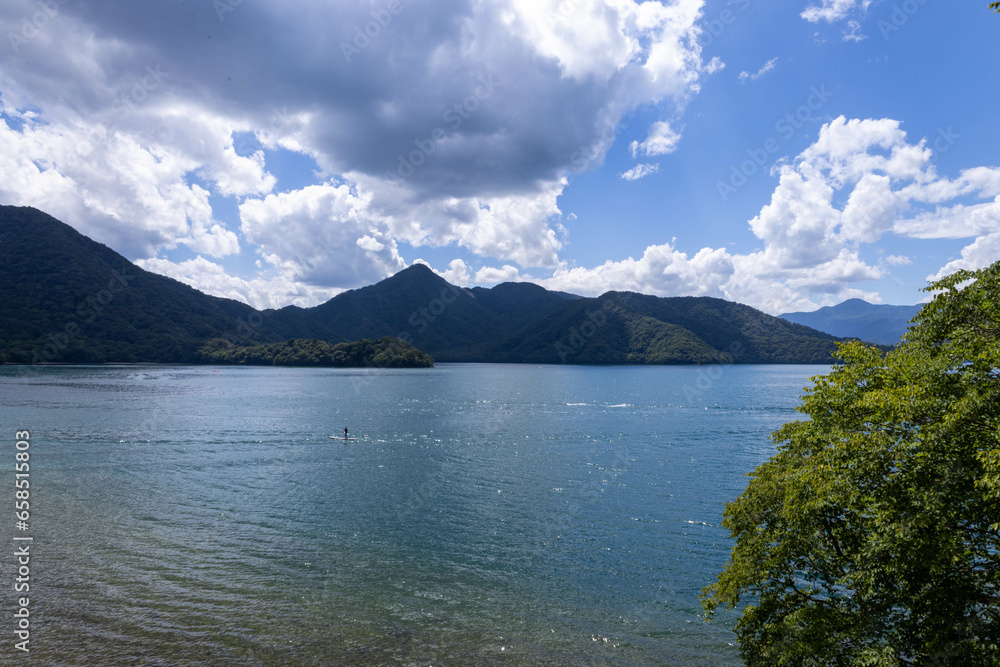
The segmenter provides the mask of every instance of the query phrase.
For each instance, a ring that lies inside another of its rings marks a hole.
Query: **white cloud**
[[[118,132],[102,125],[78,121],[73,124],[49,123],[22,114],[17,118],[24,124],[16,130],[0,117],[0,173],[5,174],[0,184],[0,199],[4,203],[37,207],[75,226],[83,233],[109,245],[132,258],[153,255],[159,248],[173,248],[182,243],[196,252],[220,257],[240,252],[236,235],[213,217],[208,191],[189,181],[188,174],[200,164],[190,156],[172,146],[142,142],[136,136]]]
[[[970,206],[959,204],[949,207],[939,207],[932,211],[923,212],[912,219],[897,221],[892,228],[898,234],[921,239],[959,239],[979,236],[1000,229],[1000,200],[992,202]]]
[[[676,250],[669,244],[648,247],[639,261],[632,258],[617,262],[609,261],[593,269],[581,268],[557,270],[550,279],[541,281],[547,288],[594,296],[609,290],[627,290],[660,295],[712,295],[718,293],[721,285],[731,276],[734,270],[731,257],[724,249],[714,250],[706,248],[692,257]]]
[[[979,237],[971,244],[965,247],[961,252],[961,257],[946,264],[935,274],[928,276],[928,280],[938,280],[958,270],[975,270],[985,268],[1000,259],[1000,230],[996,229]]]
[[[660,121],[653,124],[645,141],[641,143],[634,141],[630,144],[630,152],[634,158],[640,155],[653,156],[667,155],[675,151],[682,137],[679,133],[675,131],[667,121]]]
[[[133,1],[61,4],[58,17],[17,53],[0,50],[0,103],[9,119],[34,108],[38,118],[1,127],[5,183],[0,184],[0,201],[37,205],[134,258],[153,258],[182,244],[207,257],[257,251],[289,275],[319,286],[358,284],[400,265],[395,243],[434,246],[456,244],[476,254],[523,266],[560,267],[565,235],[557,203],[571,174],[596,167],[613,144],[622,118],[639,108],[668,103],[676,114],[697,93],[700,78],[722,67],[718,59],[703,64],[697,37],[703,0],[499,0],[428,3],[397,14],[378,40],[347,59],[342,45],[354,39],[353,28],[371,21],[371,8],[347,1],[271,0],[240,4],[210,39],[192,39],[192,26],[220,26],[211,2],[163,6],[154,21]],[[278,147],[313,159],[320,175],[314,184],[281,194],[267,161]],[[235,232],[215,217],[211,193],[238,203],[249,247],[241,249]],[[656,123],[640,150],[647,156],[672,152],[680,136],[666,123]],[[284,234],[260,212],[274,213],[290,231]],[[331,195],[331,183],[345,187],[348,194]]]
[[[853,20],[848,21],[847,28],[843,34],[843,41],[849,41],[860,42],[868,38],[866,35],[862,33],[862,27],[859,21],[851,19]]]
[[[748,81],[753,81],[757,80],[775,68],[779,59],[775,57],[765,63],[757,72],[752,74],[747,71],[742,71],[738,77],[741,84],[744,84]]]
[[[891,267],[909,264],[910,258],[892,255],[873,265],[862,259],[862,247],[876,243],[888,233],[915,238],[966,238],[975,239],[938,276],[959,268],[980,268],[1000,258],[1000,168],[967,169],[955,180],[937,175],[926,141],[910,142],[897,120],[850,120],[840,117],[823,126],[815,142],[794,160],[782,164],[777,170],[779,181],[768,204],[748,224],[764,248],[747,254],[732,254],[724,248],[704,248],[691,257],[670,244],[649,246],[641,258],[610,261],[597,267],[556,270],[545,286],[592,296],[614,288],[663,295],[709,295],[746,303],[775,314],[833,304],[855,297],[878,303],[879,294],[858,289],[853,285],[885,278]],[[955,200],[972,196],[997,200],[972,204]],[[903,220],[904,212],[921,209],[917,216]]]
[[[874,0],[821,0],[821,5],[809,5],[801,14],[802,18],[812,23],[823,21],[830,23],[836,22],[858,11],[865,12]]]
[[[522,277],[519,271],[516,267],[509,265],[505,265],[501,268],[489,267],[484,267],[477,271],[475,279],[475,283],[486,285],[493,285],[505,282],[519,282],[529,279],[526,277]]]
[[[165,3],[152,24],[143,3],[109,0],[99,3],[66,3],[44,31],[17,50],[0,50],[0,202],[38,206],[135,259],[260,304],[284,295],[301,303],[339,288],[372,282],[406,265],[397,247],[459,246],[502,265],[475,272],[479,283],[522,277],[523,266],[551,270],[551,284],[582,292],[627,285],[656,293],[715,294],[778,310],[859,294],[852,284],[882,276],[894,262],[867,263],[864,248],[888,234],[920,238],[968,238],[960,261],[973,266],[995,252],[1000,169],[980,166],[950,180],[935,173],[931,141],[909,141],[898,120],[836,120],[824,126],[813,145],[780,167],[771,201],[749,222],[762,247],[742,255],[708,247],[690,256],[671,244],[650,246],[640,258],[571,270],[561,256],[567,237],[558,203],[571,175],[600,166],[623,120],[638,109],[668,109],[679,116],[705,77],[725,66],[717,57],[704,64],[698,39],[703,0],[462,0],[424,4],[397,14],[382,36],[348,61],[340,45],[372,18],[367,3],[262,0],[240,4],[210,39],[192,39],[192,26],[221,26],[211,3]],[[207,258],[255,252],[270,265],[260,282],[227,277],[221,265],[202,258],[173,265],[161,254],[182,245]],[[867,10],[871,0],[815,0],[801,15],[811,23],[847,21],[847,35],[860,35],[851,22]],[[267,162],[280,147],[314,163],[321,174],[311,183],[278,183]],[[662,120],[629,146],[634,157],[668,155],[677,148],[681,132]],[[212,194],[238,207],[245,243],[217,215]],[[470,267],[452,262],[445,274],[467,280]],[[625,173],[650,174],[648,164]],[[7,3],[0,15],[19,17]]]
[[[449,264],[449,268],[444,271],[439,271],[435,269],[427,262],[421,259],[416,259],[412,264],[424,264],[433,270],[440,276],[453,285],[467,287],[473,283],[472,278],[467,265],[462,259],[454,259]]]
[[[724,62],[716,55],[709,63],[705,65],[704,70],[705,74],[713,74],[719,71],[722,71],[726,66]]]
[[[659,164],[641,164],[621,174],[620,178],[629,181],[633,181],[638,180],[648,175],[654,174],[659,171]]]
[[[388,236],[381,222],[374,217],[369,209],[371,195],[358,194],[346,185],[323,184],[287,193],[269,195],[264,199],[248,199],[239,206],[242,230],[247,240],[257,246],[262,257],[291,278],[311,285],[328,287],[355,286],[373,282],[404,268],[406,264],[398,254],[395,241]]]
[[[230,275],[223,266],[199,256],[195,259],[177,263],[157,258],[137,260],[136,264],[145,270],[173,278],[210,295],[237,300],[248,304],[260,310],[282,308],[289,305],[309,307],[323,303],[343,290],[311,288],[299,281],[286,276],[256,277],[248,280]]]
[[[477,254],[516,262],[523,266],[555,267],[560,265],[559,252],[563,246],[564,229],[553,221],[562,215],[556,203],[566,184],[565,179],[555,182],[539,182],[523,193],[486,197],[415,199],[413,193],[404,186],[396,183],[386,184],[362,175],[354,175],[360,192],[367,193],[369,214],[380,219],[392,237],[415,246],[457,244]]]

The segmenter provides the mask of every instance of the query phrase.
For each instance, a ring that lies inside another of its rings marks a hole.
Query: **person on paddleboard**
[[[348,429],[346,426],[344,429],[344,439],[347,440],[348,438]]]

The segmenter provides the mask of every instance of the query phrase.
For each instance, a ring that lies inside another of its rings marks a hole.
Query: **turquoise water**
[[[828,371],[815,366],[589,368],[497,365],[443,365],[414,371],[126,366],[23,369],[0,366],[0,459],[14,460],[15,429],[31,429],[32,665],[739,665],[730,614],[704,624],[697,595],[725,563],[730,541],[719,525],[723,504],[745,488],[745,474],[775,451],[767,434],[792,418],[809,376]],[[4,556],[0,605],[13,610],[13,560]],[[13,465],[1,464],[0,486],[13,497]],[[0,540],[11,545],[14,517],[0,523]],[[330,440],[347,425],[357,442]],[[0,648],[3,664],[12,656],[11,641]]]

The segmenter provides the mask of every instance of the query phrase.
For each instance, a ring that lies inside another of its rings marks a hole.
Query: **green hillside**
[[[487,355],[502,361],[523,361],[537,363],[629,364],[775,363],[832,363],[836,338],[767,315],[747,306],[718,299],[689,297],[661,298],[613,291],[598,298],[571,301],[491,349]]]
[[[243,303],[206,295],[177,281],[142,270],[117,253],[36,209],[0,206],[0,237],[4,260],[0,267],[0,360],[24,363],[53,362],[181,362],[272,363],[287,356],[311,364],[315,359],[332,360],[337,343],[395,337],[440,361],[599,364],[814,363],[829,363],[837,338],[721,299],[686,297],[664,298],[614,291],[597,298],[582,298],[523,283],[505,283],[490,289],[454,287],[423,264],[414,265],[376,284],[343,293],[316,307],[258,311]],[[406,352],[408,363],[420,363],[420,357]],[[350,357],[342,347],[338,359]]]
[[[89,362],[122,361],[188,361],[206,338],[235,335],[242,322],[250,322],[255,311],[245,304],[208,296],[172,279],[143,271],[114,251],[83,236],[70,227],[35,209],[0,206],[0,241],[3,245],[3,260],[0,269],[0,352],[10,360],[25,363],[44,361]]]
[[[326,303],[305,311],[306,315],[348,340],[386,336],[395,336],[431,353],[437,361],[467,361],[480,356],[482,341],[506,330],[502,318],[482,305],[472,292],[450,284],[424,265],[416,264],[374,285],[342,293]]]

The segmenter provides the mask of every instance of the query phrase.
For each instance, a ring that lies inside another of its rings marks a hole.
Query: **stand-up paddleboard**
[[[341,440],[351,441],[355,441],[358,439],[353,437],[348,437],[346,438],[342,436],[329,436],[331,440],[332,439]]]

